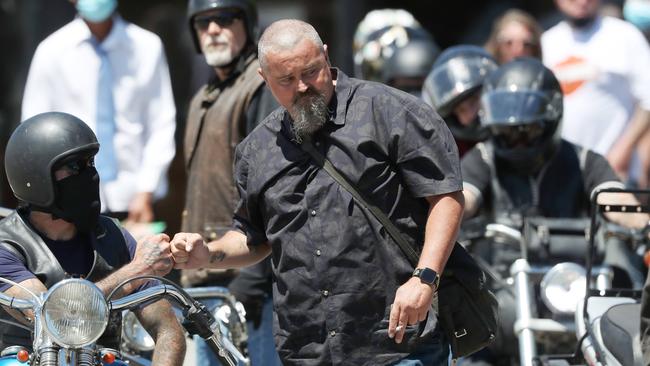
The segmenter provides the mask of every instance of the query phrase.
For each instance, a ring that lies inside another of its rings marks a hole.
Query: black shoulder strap
[[[403,238],[402,234],[396,226],[392,223],[388,217],[382,210],[365,199],[361,193],[346,178],[341,175],[331,163],[319,152],[315,149],[311,141],[305,140],[301,145],[302,149],[306,152],[310,154],[317,164],[325,170],[337,183],[351,194],[355,200],[371,212],[379,221],[384,227],[406,256],[411,264],[416,267],[419,260],[419,256],[409,243]]]

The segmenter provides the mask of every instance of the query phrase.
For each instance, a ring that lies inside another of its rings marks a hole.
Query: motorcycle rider
[[[562,139],[559,132],[563,109],[561,87],[554,74],[538,60],[531,58],[521,58],[501,66],[485,81],[481,96],[480,122],[490,133],[489,139],[478,144],[464,156],[461,162],[465,202],[464,219],[479,213],[485,215],[488,221],[520,227],[523,216],[538,216],[550,218],[571,218],[588,217],[591,194],[601,188],[625,188],[604,157],[592,151],[580,147]],[[643,280],[640,275],[638,257],[624,244],[612,242],[607,245],[604,262],[613,265],[615,269],[614,282],[626,277],[618,275],[624,273],[635,283]],[[647,214],[608,214],[607,219],[629,227],[643,227],[647,221]],[[609,193],[599,195],[599,203],[638,204],[633,196]],[[496,261],[510,258],[505,249],[493,248],[486,260]],[[513,299],[505,292],[499,292],[500,305],[505,307],[514,306]],[[505,325],[504,332],[511,333],[512,328]],[[505,317],[514,312],[501,311]]]
[[[85,122],[69,114],[58,112],[46,112],[30,118],[19,125],[8,140],[5,156],[5,168],[10,186],[14,194],[21,202],[21,206],[0,222],[0,276],[13,281],[36,293],[43,292],[61,280],[73,277],[84,278],[95,283],[106,295],[124,280],[141,275],[165,275],[171,270],[168,237],[162,234],[142,239],[138,242],[114,220],[100,214],[99,179],[93,160],[100,147],[95,135]],[[167,300],[161,300],[136,310],[136,315],[156,341],[152,362],[157,365],[182,365],[185,351],[184,334]],[[20,328],[3,325],[0,329],[0,340],[3,348],[10,345],[19,345],[31,348],[30,333]],[[97,343],[105,347],[119,349],[121,330],[121,312],[111,314],[107,330]],[[12,296],[25,298],[26,294],[20,287],[1,283],[0,291]],[[140,280],[123,287],[120,296],[136,291],[152,283]],[[26,320],[21,314],[11,312],[17,319]],[[32,314],[24,314],[29,320]]]
[[[486,130],[481,128],[478,116],[480,104],[480,93],[484,81],[498,66],[495,60],[481,47],[470,45],[459,45],[448,48],[442,52],[434,64],[424,83],[422,94],[424,101],[435,108],[441,117],[445,120],[455,139],[461,157],[478,142],[486,139],[488,135]]]

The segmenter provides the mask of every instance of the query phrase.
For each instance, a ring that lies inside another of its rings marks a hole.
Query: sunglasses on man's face
[[[210,14],[208,15],[198,16],[194,18],[194,27],[198,30],[206,30],[212,22],[216,23],[220,27],[227,27],[233,24],[236,19],[241,18],[241,12],[220,12],[218,13]]]

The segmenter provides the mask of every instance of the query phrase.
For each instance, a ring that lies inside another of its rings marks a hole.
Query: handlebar
[[[140,305],[156,301],[163,298],[168,298],[172,300],[182,307],[184,316],[187,320],[183,324],[187,331],[192,334],[197,334],[202,337],[213,352],[221,364],[230,366],[234,366],[238,365],[238,360],[246,360],[239,350],[226,337],[222,337],[218,324],[212,315],[202,304],[190,297],[182,290],[172,285],[163,284],[152,287],[140,291],[109,302],[109,308],[112,310],[130,310]],[[210,293],[214,296],[219,297],[223,297],[226,301],[230,300],[234,303],[234,297],[232,301],[226,294]],[[209,296],[205,293],[203,297]]]
[[[0,293],[0,304],[7,307],[18,310],[26,310],[33,309],[35,306],[34,302],[28,299],[22,299],[10,296],[8,296],[4,293]]]

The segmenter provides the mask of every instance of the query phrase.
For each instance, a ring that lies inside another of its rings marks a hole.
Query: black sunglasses
[[[213,21],[220,27],[227,27],[233,24],[236,19],[241,18],[241,12],[220,12],[218,13],[200,16],[196,16],[193,21],[195,29],[202,30],[206,30]]]

